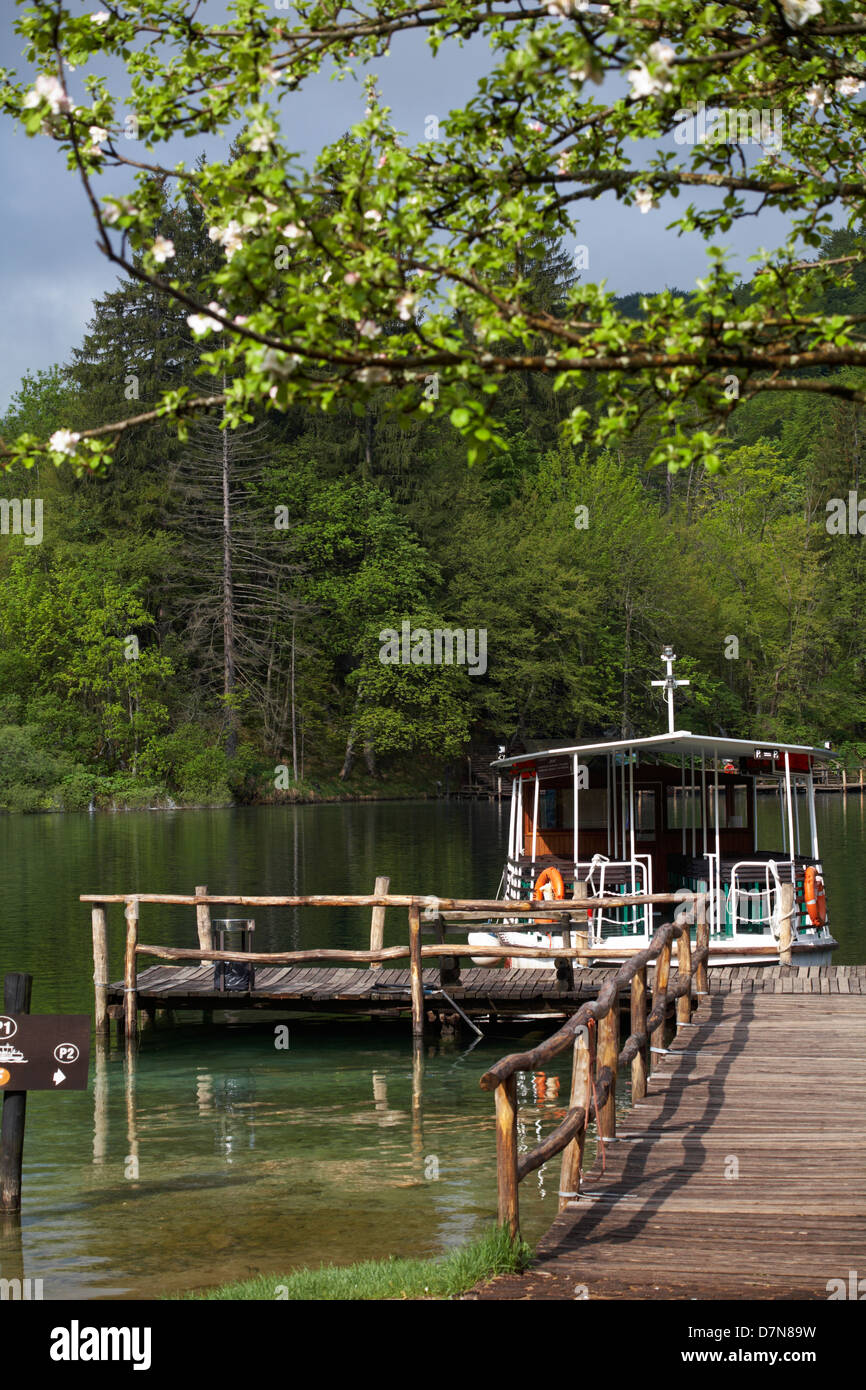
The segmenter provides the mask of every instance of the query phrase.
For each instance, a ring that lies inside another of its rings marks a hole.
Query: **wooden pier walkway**
[[[599,1159],[582,1181],[580,1198],[569,1201],[539,1245],[537,1262],[524,1276],[499,1278],[468,1295],[480,1299],[827,1299],[866,1273],[866,966],[805,969],[771,968],[757,980],[758,989],[736,987],[746,979],[725,981],[711,971],[709,996],[664,1052],[656,1052],[647,1094],[619,1122],[616,1137],[606,1143],[605,1172]]]

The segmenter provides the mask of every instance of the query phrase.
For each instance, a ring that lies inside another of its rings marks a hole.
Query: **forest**
[[[666,723],[656,680],[662,644],[673,643],[689,687],[678,695],[680,728],[833,745],[852,766],[866,754],[866,516],[858,512],[864,407],[819,393],[761,394],[731,415],[718,472],[696,464],[672,473],[646,466],[657,440],[647,425],[610,448],[565,444],[559,426],[576,404],[598,411],[591,379],[555,391],[552,376],[514,371],[488,407],[504,445],[471,462],[457,422],[390,406],[387,385],[365,400],[255,412],[238,429],[222,429],[219,413],[195,418],[181,434],[161,421],[124,435],[104,476],[44,465],[0,474],[0,807],[14,811],[429,793],[466,779],[467,757],[480,770],[502,744],[661,732]],[[201,346],[179,307],[144,283],[122,278],[95,306],[85,337],[68,362],[26,375],[0,424],[2,438],[92,426],[149,405],[170,385],[217,394],[225,383],[200,374]],[[381,661],[383,631],[413,628],[486,632],[485,666]],[[165,224],[184,275],[206,277],[219,254],[196,202],[179,200]],[[540,241],[526,253],[536,307],[552,314],[579,275],[564,245]],[[825,312],[856,314],[866,309],[866,269],[857,263],[846,286],[829,291]],[[853,233],[836,231],[815,254],[834,259],[863,244]],[[637,318],[643,310],[637,292],[619,304]],[[838,374],[862,385],[862,370],[846,366]],[[27,534],[26,516],[40,515],[40,534]]]

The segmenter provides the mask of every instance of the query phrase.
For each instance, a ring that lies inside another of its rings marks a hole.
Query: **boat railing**
[[[693,990],[699,999],[708,992],[709,925],[705,895],[695,895],[696,939],[693,951],[688,921],[662,924],[647,947],[631,956],[602,987],[596,999],[585,1003],[557,1032],[532,1050],[503,1057],[481,1077],[481,1088],[495,1093],[497,1146],[498,1214],[513,1239],[519,1235],[519,1183],[559,1153],[563,1153],[559,1190],[559,1210],[580,1195],[584,1148],[589,1123],[594,1119],[601,1140],[616,1137],[616,1085],[618,1070],[630,1065],[632,1101],[645,1097],[654,1035],[666,1024],[669,1006],[676,1002],[677,1027],[690,1022]],[[539,1071],[570,1046],[573,1050],[569,1108],[562,1122],[529,1153],[518,1154],[518,1073]],[[627,984],[630,988],[630,1033],[623,1047],[619,1047],[619,995]],[[647,970],[655,962],[650,1009],[647,1013]],[[670,981],[672,943],[677,942],[676,976]]]

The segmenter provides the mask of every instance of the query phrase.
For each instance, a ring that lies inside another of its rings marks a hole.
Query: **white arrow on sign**
[[[54,1073],[52,1078],[55,1085],[56,1086],[62,1083],[66,1078],[64,1073],[59,1069]]]

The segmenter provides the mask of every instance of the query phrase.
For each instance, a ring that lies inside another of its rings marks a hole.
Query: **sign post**
[[[27,1090],[82,1090],[87,1088],[90,1042],[90,1015],[30,1015],[33,976],[21,973],[9,973],[4,980],[4,1013],[0,1014],[0,1093],[3,1097],[2,1126],[0,1130],[0,1212],[19,1212],[21,1203],[21,1181]]]
[[[3,1099],[2,1126],[0,1130],[0,1212],[20,1212],[22,1159],[26,1109],[26,1089],[4,1092]],[[4,1008],[7,1014],[29,1015],[33,977],[23,973],[9,973],[4,978]]]

